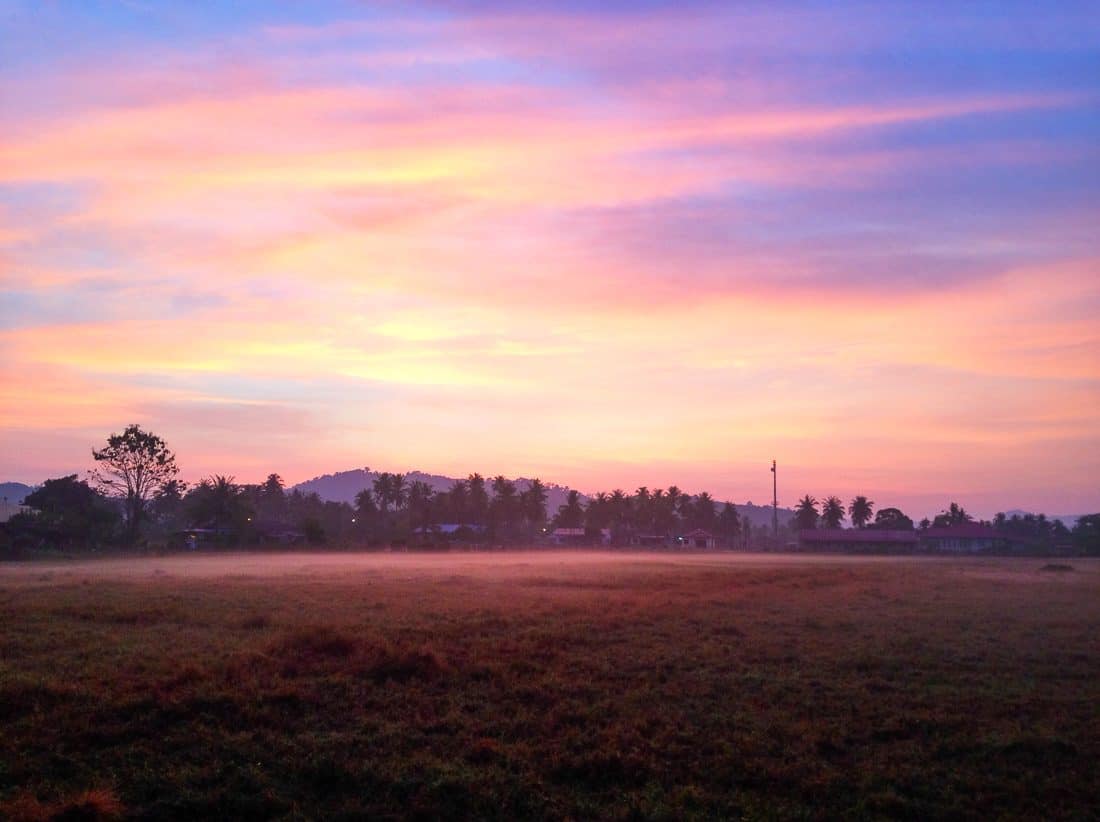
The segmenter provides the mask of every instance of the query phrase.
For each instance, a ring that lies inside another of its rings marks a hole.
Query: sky
[[[30,482],[90,468],[90,449],[134,421],[166,438],[189,481],[217,472],[256,482],[274,470],[290,482],[349,468],[535,476],[587,490],[674,485],[736,501],[771,501],[770,460],[780,462],[780,501],[858,493],[922,516],[957,500],[981,516],[1016,507],[1062,515],[1100,509],[1100,3],[646,3],[324,3],[0,2],[0,479]]]

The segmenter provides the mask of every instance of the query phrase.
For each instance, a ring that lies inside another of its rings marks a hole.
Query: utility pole
[[[773,474],[773,539],[777,550],[778,548],[778,515],[777,492],[777,472],[776,461],[773,459],[771,470]]]

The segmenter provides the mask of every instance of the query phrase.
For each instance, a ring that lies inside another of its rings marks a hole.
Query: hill
[[[292,487],[305,493],[317,493],[322,499],[353,504],[356,496],[362,489],[372,487],[373,482],[381,472],[373,471],[368,468],[364,468],[323,475],[298,484]],[[405,474],[406,481],[410,483],[418,481],[424,482],[436,492],[449,490],[458,479],[419,471],[412,471]],[[564,504],[570,488],[546,482],[547,494],[547,511],[553,514]],[[518,478],[513,480],[518,491],[523,492],[529,488],[531,480],[526,478]],[[486,477],[487,486],[491,481],[491,477]]]
[[[305,493],[317,493],[322,499],[353,504],[357,494],[365,488],[370,488],[380,472],[363,468],[322,475],[298,484],[292,487]],[[750,503],[735,503],[739,513],[750,521],[754,528],[770,527],[772,522],[772,507],[757,505]],[[457,482],[457,478],[416,471],[405,474],[407,482],[422,481],[438,492],[448,490]],[[547,483],[547,512],[552,516],[565,501],[570,490],[568,486]],[[779,508],[780,525],[784,525],[793,515],[793,511],[785,508]],[[518,491],[524,491],[529,487],[531,480],[527,478],[513,479]],[[581,498],[586,504],[590,496],[581,492]],[[487,477],[487,484],[492,479]]]
[[[34,486],[27,485],[19,482],[5,482],[0,484],[0,500],[5,500],[10,503],[15,504],[21,504],[26,496],[34,490]]]

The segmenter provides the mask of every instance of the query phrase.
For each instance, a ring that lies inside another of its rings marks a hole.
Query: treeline
[[[820,501],[807,493],[797,503],[791,525],[796,531],[820,528],[842,528],[846,519],[857,529],[908,530],[924,530],[977,523],[989,526],[996,535],[1040,549],[1070,548],[1091,555],[1100,555],[1100,513],[1080,517],[1071,530],[1061,520],[1049,518],[1044,514],[1013,514],[997,513],[991,521],[978,521],[958,503],[952,502],[932,519],[924,518],[917,524],[898,508],[890,507],[874,511],[874,502],[863,496],[856,496],[846,506],[839,497],[832,495]]]
[[[731,502],[719,502],[708,493],[688,494],[677,487],[599,492],[586,501],[573,490],[555,513],[547,510],[547,487],[537,478],[521,489],[502,475],[489,479],[475,472],[440,491],[396,473],[381,473],[349,503],[322,500],[317,494],[285,489],[281,476],[272,472],[261,484],[239,484],[229,475],[213,475],[189,487],[179,479],[175,455],[160,437],[133,424],[92,452],[95,466],[86,480],[73,475],[48,480],[23,501],[30,511],[17,514],[0,527],[0,551],[12,555],[31,548],[96,549],[112,545],[203,543],[222,545],[265,543],[354,544],[433,544],[443,540],[517,544],[549,539],[559,527],[616,545],[675,543],[678,536],[704,530],[725,548],[778,549],[804,529],[843,527],[846,519],[856,528],[905,530],[966,524],[975,519],[954,501],[934,519],[917,523],[896,507],[875,510],[875,503],[861,494],[847,504],[833,494],[820,501],[806,494],[775,541],[770,528],[753,528]],[[1000,533],[1049,546],[1071,544],[1084,553],[1100,554],[1100,514],[1082,517],[1073,530],[1043,515],[997,515],[991,524]]]
[[[317,494],[285,489],[281,476],[272,472],[261,484],[241,484],[229,475],[213,475],[190,487],[179,479],[175,455],[160,437],[131,424],[122,434],[111,434],[104,448],[92,451],[95,466],[86,480],[73,475],[48,480],[23,501],[30,511],[18,514],[5,523],[0,536],[8,550],[41,547],[69,549],[123,545],[198,542],[229,545],[270,542],[325,544],[432,543],[444,536],[456,540],[515,544],[548,539],[557,528],[578,529],[597,535],[610,534],[614,543],[629,544],[636,535],[673,535],[695,529],[709,530],[733,547],[744,543],[751,530],[731,502],[719,503],[707,492],[690,495],[673,486],[667,489],[601,492],[586,502],[573,490],[555,513],[547,510],[547,486],[536,478],[520,489],[503,475],[488,479],[476,472],[438,492],[422,481],[407,481],[403,474],[383,473],[357,495],[353,504],[322,500]]]

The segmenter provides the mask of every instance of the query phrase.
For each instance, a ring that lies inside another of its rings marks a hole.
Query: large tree
[[[897,508],[889,507],[879,510],[875,516],[873,528],[883,530],[913,530],[914,526],[913,522],[910,518]]]
[[[849,506],[848,511],[852,524],[857,528],[864,528],[872,518],[874,502],[869,500],[866,496],[859,495],[852,500]]]
[[[845,517],[845,509],[841,499],[835,496],[829,496],[822,505],[821,518],[825,528],[836,528],[841,527],[842,522]]]
[[[175,455],[167,446],[163,439],[133,423],[120,434],[112,433],[103,449],[91,451],[99,466],[90,472],[91,479],[105,494],[123,498],[127,539],[132,541],[137,538],[148,500],[178,475]]]
[[[43,485],[26,496],[23,504],[35,511],[34,516],[16,515],[30,521],[26,524],[20,519],[15,521],[16,526],[28,524],[44,538],[60,542],[85,544],[93,548],[110,539],[118,521],[118,514],[113,504],[74,474],[56,479],[47,479]]]

